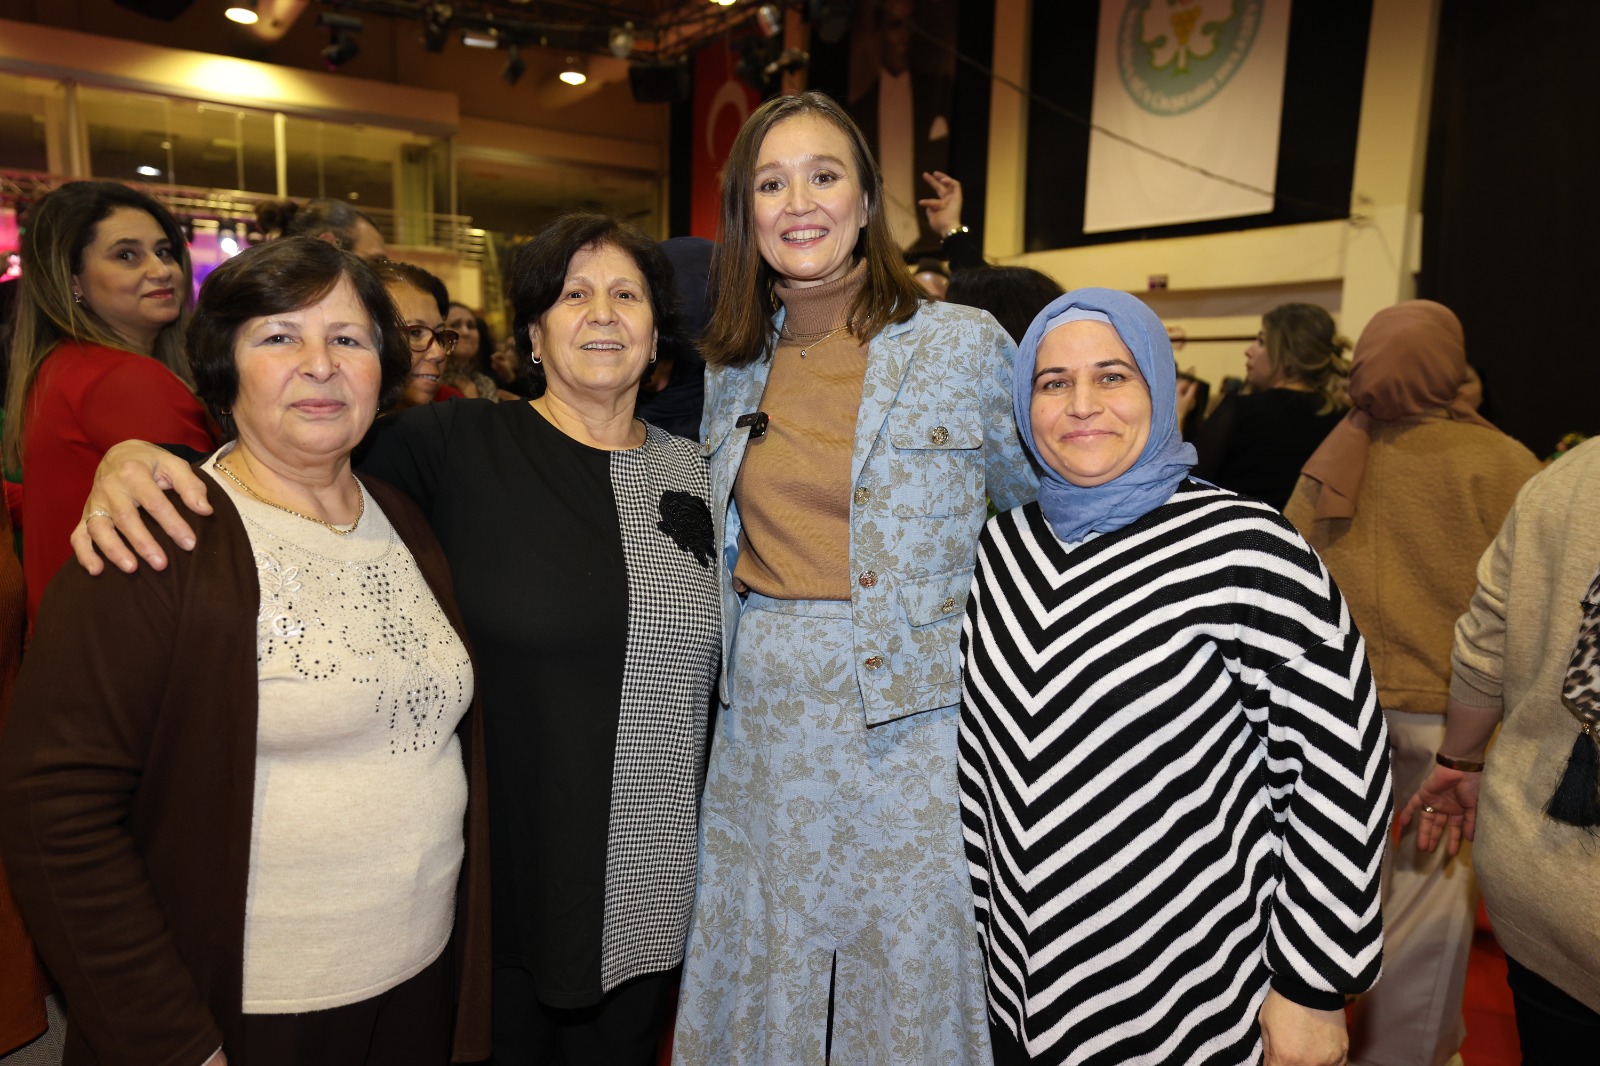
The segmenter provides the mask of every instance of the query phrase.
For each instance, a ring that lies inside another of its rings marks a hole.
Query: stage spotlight
[[[609,31],[608,46],[612,54],[618,58],[626,58],[631,54],[635,40],[632,22],[628,22],[620,27],[614,27]]]
[[[756,20],[758,27],[763,35],[767,37],[775,37],[783,31],[783,15],[778,5],[773,3],[763,3],[757,10]]]
[[[242,25],[255,25],[258,21],[257,0],[232,0],[225,12],[226,18]]]
[[[355,57],[359,51],[359,43],[354,35],[362,30],[363,24],[361,18],[332,12],[325,12],[319,15],[319,25],[330,30],[330,43],[320,53],[330,73]]]
[[[321,53],[325,66],[332,73],[359,54],[359,44],[353,35],[347,31],[337,30],[331,32],[329,45],[324,48]]]
[[[424,8],[422,14],[423,44],[426,52],[437,54],[442,52],[447,42],[449,25],[453,17],[453,9],[449,4],[433,3]]]
[[[587,80],[587,58],[582,56],[569,55],[563,65],[562,71],[558,76],[563,83],[574,86],[583,85]]]
[[[781,43],[778,39],[759,36],[746,36],[735,40],[732,45],[736,55],[734,74],[757,92],[765,96],[770,90],[770,79],[769,68],[779,60],[781,53]]]
[[[500,75],[501,79],[511,86],[515,85],[526,70],[526,62],[521,58],[518,45],[514,43],[508,46],[508,57]]]
[[[809,62],[809,53],[799,49],[790,49],[785,51],[777,58],[768,63],[763,70],[764,76],[769,80],[783,73],[797,71],[806,67]]]

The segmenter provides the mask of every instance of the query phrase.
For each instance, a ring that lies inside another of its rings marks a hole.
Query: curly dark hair
[[[324,298],[343,278],[348,280],[371,320],[381,365],[380,408],[389,406],[400,396],[411,373],[412,357],[406,332],[382,281],[369,263],[324,241],[310,237],[288,237],[254,246],[218,266],[203,282],[187,335],[189,357],[197,393],[230,440],[238,432],[231,413],[240,386],[234,347],[240,328],[251,319],[303,309]]]

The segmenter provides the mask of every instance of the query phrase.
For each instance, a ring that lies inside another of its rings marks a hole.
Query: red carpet
[[[1521,1062],[1510,992],[1506,984],[1506,966],[1504,954],[1495,940],[1480,906],[1478,925],[1471,954],[1463,1004],[1467,1035],[1461,1051],[1464,1066],[1516,1066]]]

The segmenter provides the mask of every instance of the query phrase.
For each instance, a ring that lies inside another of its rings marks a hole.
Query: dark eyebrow
[[[1135,364],[1119,357],[1114,357],[1109,359],[1098,361],[1091,365],[1093,369],[1098,369],[1115,366],[1125,367],[1138,373],[1138,368]],[[1042,377],[1050,374],[1067,372],[1067,367],[1047,367],[1036,369],[1032,379],[1035,383]]]
[[[841,169],[846,169],[845,163],[836,157],[824,154],[807,155],[798,161],[803,164],[829,163]],[[760,173],[766,170],[777,168],[783,165],[778,161],[768,161],[757,166],[755,172]]]

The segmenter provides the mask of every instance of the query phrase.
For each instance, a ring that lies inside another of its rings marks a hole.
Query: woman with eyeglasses
[[[372,264],[388,291],[405,326],[413,355],[412,372],[401,398],[388,413],[393,414],[412,407],[440,400],[460,398],[462,393],[440,385],[444,370],[459,341],[459,334],[444,324],[449,305],[445,286],[433,274],[416,265],[379,258]]]

